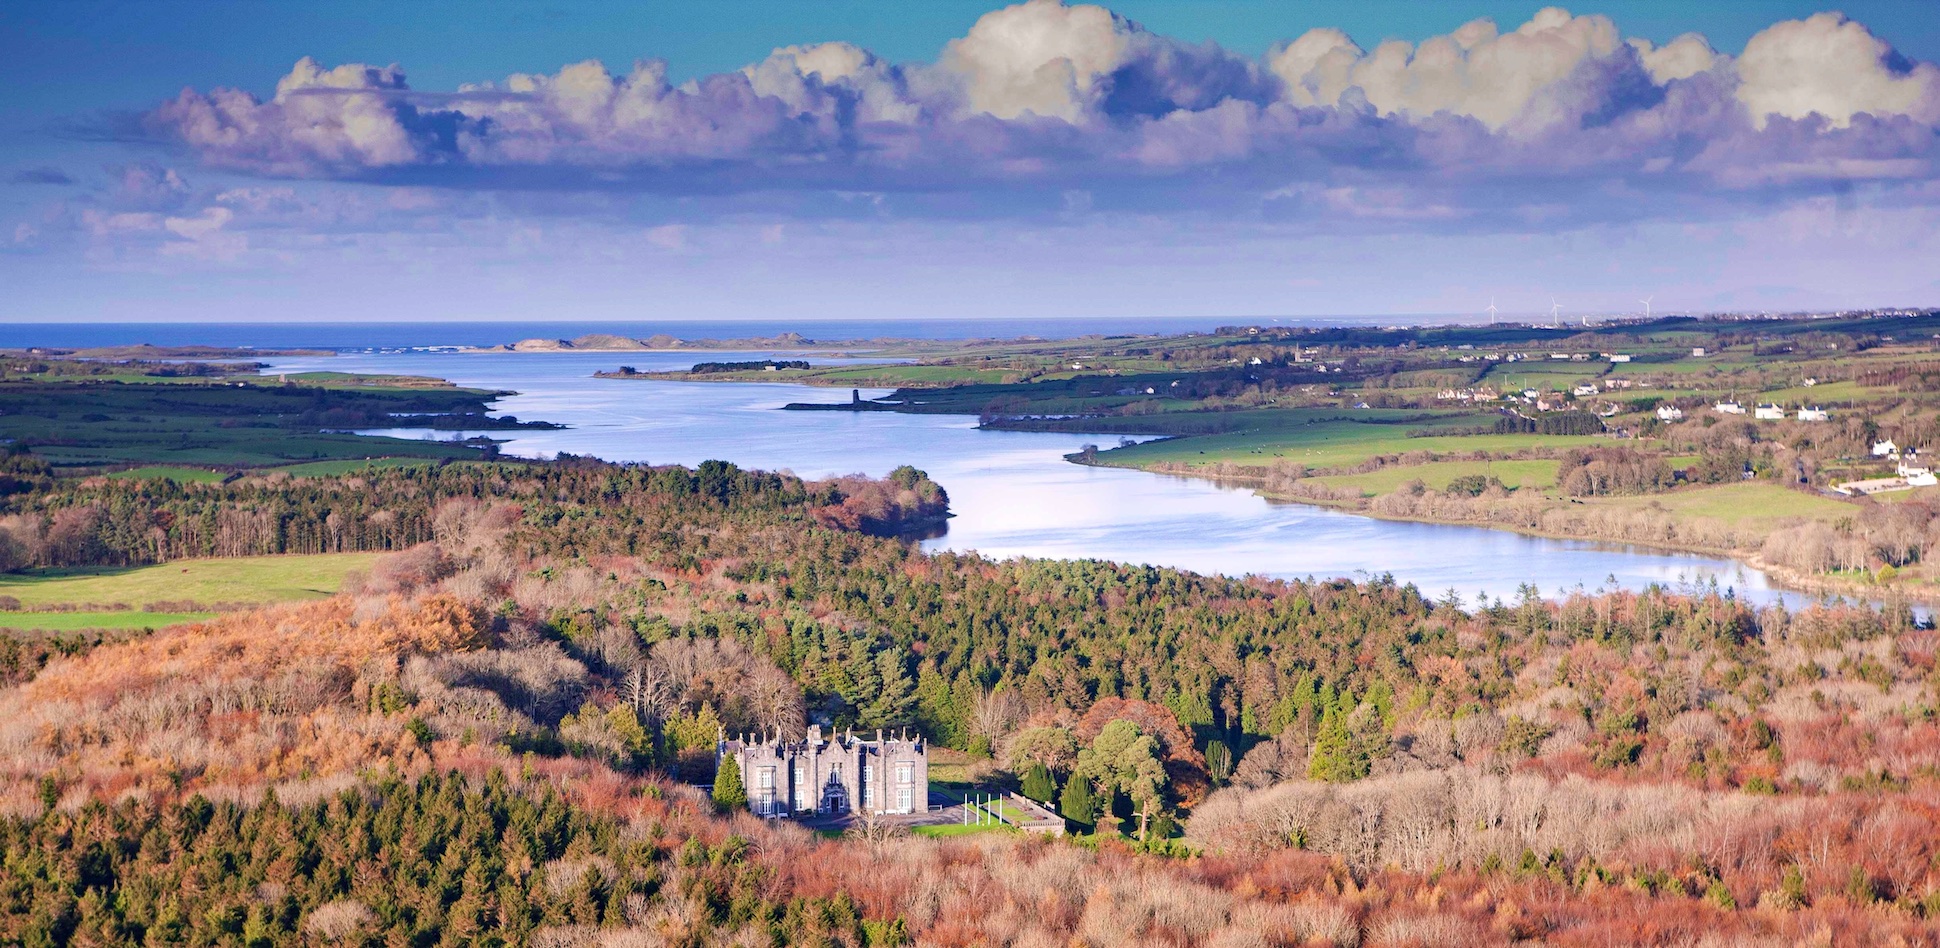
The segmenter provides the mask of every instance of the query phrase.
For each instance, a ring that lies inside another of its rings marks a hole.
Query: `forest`
[[[1129,944],[1316,945],[1920,943],[1940,919],[1940,764],[1935,631],[1907,604],[1753,608],[1710,589],[1582,590],[1552,602],[1533,591],[1477,608],[1393,582],[1237,580],[1093,561],[1007,560],[921,552],[903,536],[947,511],[947,494],[919,471],[814,482],[711,462],[692,469],[588,461],[457,463],[319,477],[250,475],[216,483],[57,477],[16,456],[2,522],[13,565],[123,563],[312,550],[394,550],[331,600],[248,611],[145,634],[75,637],[19,661],[0,697],[0,913],[18,943],[470,943],[489,933],[509,944]],[[1021,791],[1056,806],[1074,833],[1065,843],[994,833],[928,840],[877,827],[839,840],[757,820],[686,786],[710,780],[721,731],[797,731],[811,721],[842,728],[913,728],[965,757],[975,787]]]

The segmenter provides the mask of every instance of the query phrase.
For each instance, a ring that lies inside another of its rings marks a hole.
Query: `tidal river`
[[[508,454],[546,459],[564,451],[612,460],[692,465],[710,458],[812,478],[849,473],[880,475],[903,463],[920,467],[947,489],[954,515],[944,536],[924,542],[927,549],[973,551],[995,557],[1098,558],[1236,575],[1365,579],[1387,573],[1437,599],[1452,589],[1471,605],[1479,594],[1511,600],[1526,582],[1550,596],[1578,588],[1715,585],[1756,602],[1782,599],[1796,606],[1806,598],[1772,588],[1763,575],[1733,561],[1584,542],[1547,540],[1485,529],[1390,522],[1296,504],[1270,503],[1249,492],[1193,479],[1076,465],[1062,459],[1088,442],[1116,440],[1077,435],[982,431],[970,417],[777,410],[788,402],[847,401],[850,391],[781,384],[693,383],[593,378],[595,371],[629,364],[643,371],[686,368],[697,356],[671,353],[347,353],[333,358],[276,359],[269,372],[327,370],[438,376],[464,386],[517,391],[494,406],[502,413],[568,425],[562,430],[497,432]],[[394,435],[450,438],[452,432],[392,431]]]

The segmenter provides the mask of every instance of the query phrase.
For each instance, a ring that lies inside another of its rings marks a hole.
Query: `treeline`
[[[1571,496],[1595,496],[1654,493],[1669,489],[1677,481],[1668,464],[1661,457],[1643,454],[1627,447],[1574,448],[1564,453],[1558,466],[1557,481],[1563,492]]]
[[[1600,434],[1606,429],[1603,421],[1594,414],[1586,411],[1564,411],[1541,414],[1534,418],[1514,414],[1505,414],[1497,418],[1492,432],[1499,434],[1531,433],[1545,435],[1591,435]]]
[[[31,471],[1,475],[20,489],[0,499],[0,571],[36,566],[139,565],[192,557],[400,550],[434,539],[440,510],[453,501],[517,505],[522,532],[543,550],[561,553],[631,553],[653,546],[675,552],[680,544],[665,541],[724,520],[778,518],[887,533],[939,519],[947,513],[947,496],[919,470],[901,468],[885,482],[856,477],[813,483],[782,475],[745,471],[725,462],[709,461],[695,469],[583,462],[560,464],[461,464],[421,468],[372,469],[351,477],[251,476],[221,484],[193,484],[164,479],[106,479],[55,481]]]
[[[29,356],[0,356],[0,379],[12,376],[32,376],[79,379],[134,375],[141,375],[159,378],[212,378],[233,375],[255,376],[267,364],[220,361],[160,361],[129,359],[122,360],[67,358],[46,359]]]
[[[715,374],[747,371],[786,370],[790,369],[805,370],[811,367],[808,360],[758,360],[754,361],[706,362],[695,363],[689,370],[689,374]]]
[[[907,943],[899,924],[867,921],[847,896],[801,898],[773,892],[745,837],[664,836],[570,802],[545,785],[516,786],[496,769],[481,781],[453,773],[351,788],[313,803],[286,805],[270,794],[252,807],[195,797],[168,805],[92,802],[74,812],[53,811],[36,820],[0,820],[0,941],[25,946],[145,944],[348,945],[490,945],[569,944],[591,931],[657,927],[681,944],[715,944],[730,933],[778,944],[885,945]]]

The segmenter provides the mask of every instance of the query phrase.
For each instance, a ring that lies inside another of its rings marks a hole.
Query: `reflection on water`
[[[434,375],[468,386],[518,391],[495,406],[501,412],[570,425],[563,430],[496,432],[508,454],[548,458],[562,451],[616,460],[693,465],[709,458],[814,477],[861,472],[878,476],[905,462],[926,470],[949,491],[955,515],[945,535],[924,541],[926,550],[973,550],[987,555],[1107,559],[1237,575],[1368,578],[1389,573],[1437,598],[1450,589],[1471,603],[1478,594],[1508,599],[1526,582],[1551,595],[1577,588],[1709,585],[1758,601],[1800,598],[1773,590],[1762,575],[1730,560],[1526,537],[1487,529],[1390,522],[1296,504],[1271,504],[1249,492],[1200,480],[1070,464],[1062,458],[1096,436],[980,431],[968,417],[775,410],[789,401],[847,401],[850,391],[777,384],[689,383],[592,378],[592,372],[626,363],[647,371],[677,368],[722,354],[626,353],[445,354],[407,353],[276,360],[271,372],[319,369]],[[420,436],[453,437],[451,432],[415,432]]]

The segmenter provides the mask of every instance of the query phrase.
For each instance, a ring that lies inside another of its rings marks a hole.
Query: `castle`
[[[824,737],[820,726],[811,726],[803,740],[785,740],[777,737],[722,739],[717,743],[717,764],[733,754],[739,765],[751,810],[762,817],[771,818],[810,813],[839,814],[854,811],[881,814],[917,814],[927,812],[928,792],[927,743],[919,736],[884,736],[879,730],[874,739],[858,738],[851,732]]]

